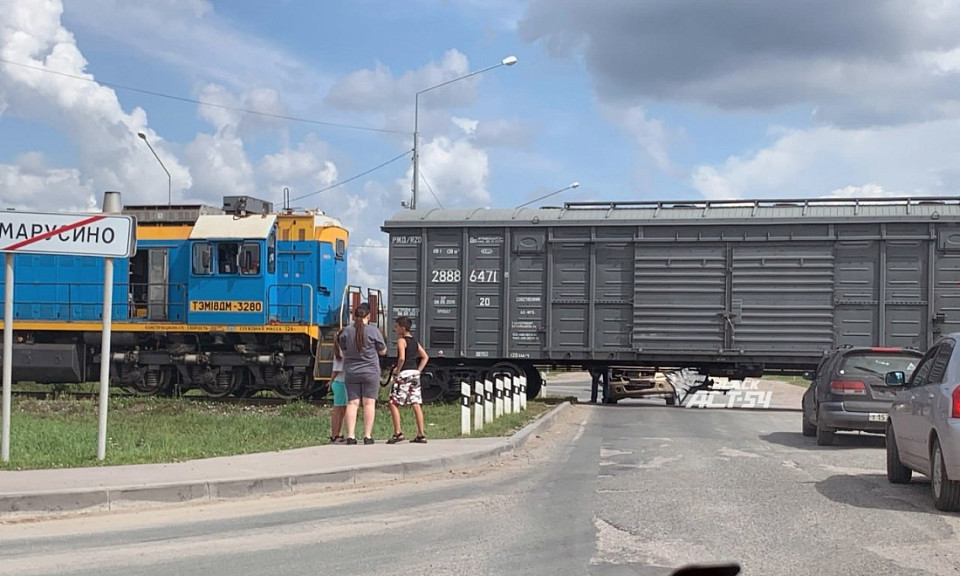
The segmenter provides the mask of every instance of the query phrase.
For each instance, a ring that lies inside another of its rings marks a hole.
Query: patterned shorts
[[[417,370],[404,370],[394,377],[393,385],[390,397],[391,402],[398,405],[422,404],[420,377],[420,372]]]

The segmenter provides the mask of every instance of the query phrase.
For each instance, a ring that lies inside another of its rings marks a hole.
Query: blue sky
[[[519,61],[423,94],[420,105],[420,207],[511,207],[579,181],[580,187],[543,202],[555,205],[566,200],[665,200],[847,196],[958,195],[960,154],[960,2],[939,0],[868,0],[784,2],[671,0],[405,0],[249,1],[165,0],[0,0],[0,197],[3,206],[24,209],[96,209],[105,189],[121,190],[127,203],[166,203],[167,177],[136,133],[145,132],[172,175],[173,201],[218,204],[223,195],[248,194],[280,203],[285,186],[300,207],[319,208],[343,220],[352,233],[354,280],[384,286],[386,253],[379,226],[409,199],[415,92],[516,56]],[[322,193],[315,193],[400,156],[389,165]]]

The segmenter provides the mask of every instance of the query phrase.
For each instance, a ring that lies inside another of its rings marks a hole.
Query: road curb
[[[275,494],[291,494],[318,491],[334,486],[355,486],[381,483],[445,472],[495,461],[504,455],[524,445],[555,421],[571,403],[564,402],[533,421],[516,433],[491,446],[452,456],[439,455],[404,461],[393,461],[380,464],[347,467],[304,473],[188,481],[154,485],[121,486],[108,488],[78,489],[37,493],[16,493],[0,494],[0,522],[25,519],[30,517],[113,511],[192,502],[200,503]]]
[[[530,423],[509,438],[508,441],[512,448],[518,448],[524,445],[539,432],[551,425],[565,410],[571,406],[571,402],[564,401],[539,418]]]

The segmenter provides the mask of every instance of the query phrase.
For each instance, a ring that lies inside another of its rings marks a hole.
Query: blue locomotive
[[[138,394],[170,394],[197,388],[212,396],[245,395],[267,389],[284,398],[326,394],[330,374],[333,334],[340,328],[352,308],[367,298],[378,319],[382,317],[379,291],[351,286],[347,283],[348,232],[337,219],[318,211],[283,209],[275,212],[271,203],[247,196],[226,196],[221,207],[198,205],[125,206],[123,212],[137,218],[137,252],[132,258],[115,261],[111,363],[112,384]],[[58,383],[95,381],[99,375],[104,263],[101,259],[83,256],[18,254],[15,259],[13,380]]]

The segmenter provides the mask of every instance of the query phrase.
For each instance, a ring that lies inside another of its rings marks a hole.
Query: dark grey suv
[[[804,436],[816,436],[818,445],[825,446],[832,445],[836,431],[863,431],[881,434],[885,431],[889,408],[899,388],[886,386],[884,378],[887,372],[896,371],[903,372],[908,379],[924,354],[913,348],[845,347],[832,350],[826,354],[813,374],[809,376],[812,381],[802,400],[803,413],[802,432]]]

